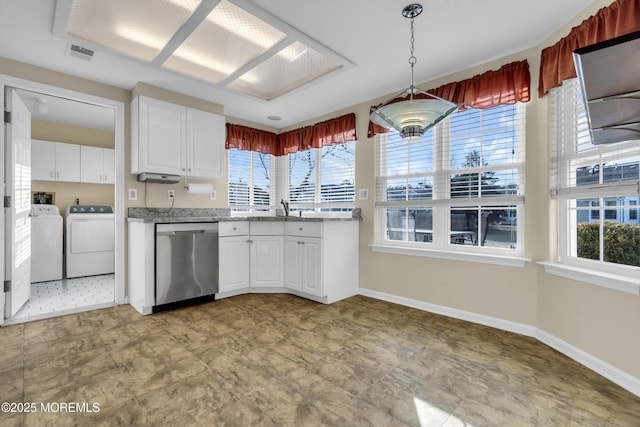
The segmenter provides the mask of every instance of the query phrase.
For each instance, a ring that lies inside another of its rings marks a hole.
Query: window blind
[[[419,141],[403,141],[397,132],[378,135],[376,165],[377,175],[376,206],[419,206],[428,200],[430,205],[446,204],[452,206],[468,205],[472,203],[497,205],[522,202],[524,190],[524,104],[500,106],[485,110],[471,109],[456,113],[432,129]]]
[[[252,210],[256,207],[269,207],[271,204],[271,199],[272,155],[235,149],[228,149],[228,201],[231,208]]]
[[[638,194],[640,183],[639,167],[640,163],[640,140],[611,144],[594,145],[591,141],[586,113],[580,88],[576,78],[564,82],[562,86],[552,89],[552,137],[554,154],[552,169],[552,195],[562,198],[574,198],[580,196],[600,197],[614,194],[620,196]]]
[[[355,141],[351,141],[344,144],[338,144],[289,154],[289,200],[292,208],[303,209],[353,208],[355,198]]]

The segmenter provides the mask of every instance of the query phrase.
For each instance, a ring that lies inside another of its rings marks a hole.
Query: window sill
[[[574,280],[580,281],[618,291],[640,296],[640,285],[637,277],[632,277],[603,272],[598,270],[558,263],[550,262],[539,262],[538,264],[543,265],[546,273],[563,277]]]
[[[372,244],[370,246],[373,252],[377,252],[393,254],[417,256],[460,261],[473,262],[513,267],[523,267],[531,260],[526,258],[487,254],[480,254],[464,252],[438,250],[389,245],[385,244]]]

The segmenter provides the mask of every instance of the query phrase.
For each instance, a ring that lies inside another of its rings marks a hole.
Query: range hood
[[[138,175],[138,181],[141,182],[153,183],[172,184],[179,183],[181,177],[178,175],[163,174],[155,173],[151,173],[143,172]]]
[[[606,144],[640,139],[640,31],[574,50],[573,56],[586,107],[590,131],[593,144]]]

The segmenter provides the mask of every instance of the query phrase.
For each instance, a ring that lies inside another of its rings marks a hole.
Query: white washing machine
[[[115,217],[112,206],[100,205],[69,205],[66,210],[65,221],[65,238],[66,278],[115,273]]]
[[[31,282],[36,282],[61,280],[63,276],[63,219],[57,206],[49,204],[33,204],[31,210]]]

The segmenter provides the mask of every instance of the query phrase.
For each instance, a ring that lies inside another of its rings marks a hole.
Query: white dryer
[[[49,204],[33,204],[31,210],[31,282],[36,282],[61,280],[63,276],[63,219],[57,206]]]
[[[115,217],[112,206],[100,205],[69,205],[66,210],[65,221],[65,235],[66,278],[115,273]]]

